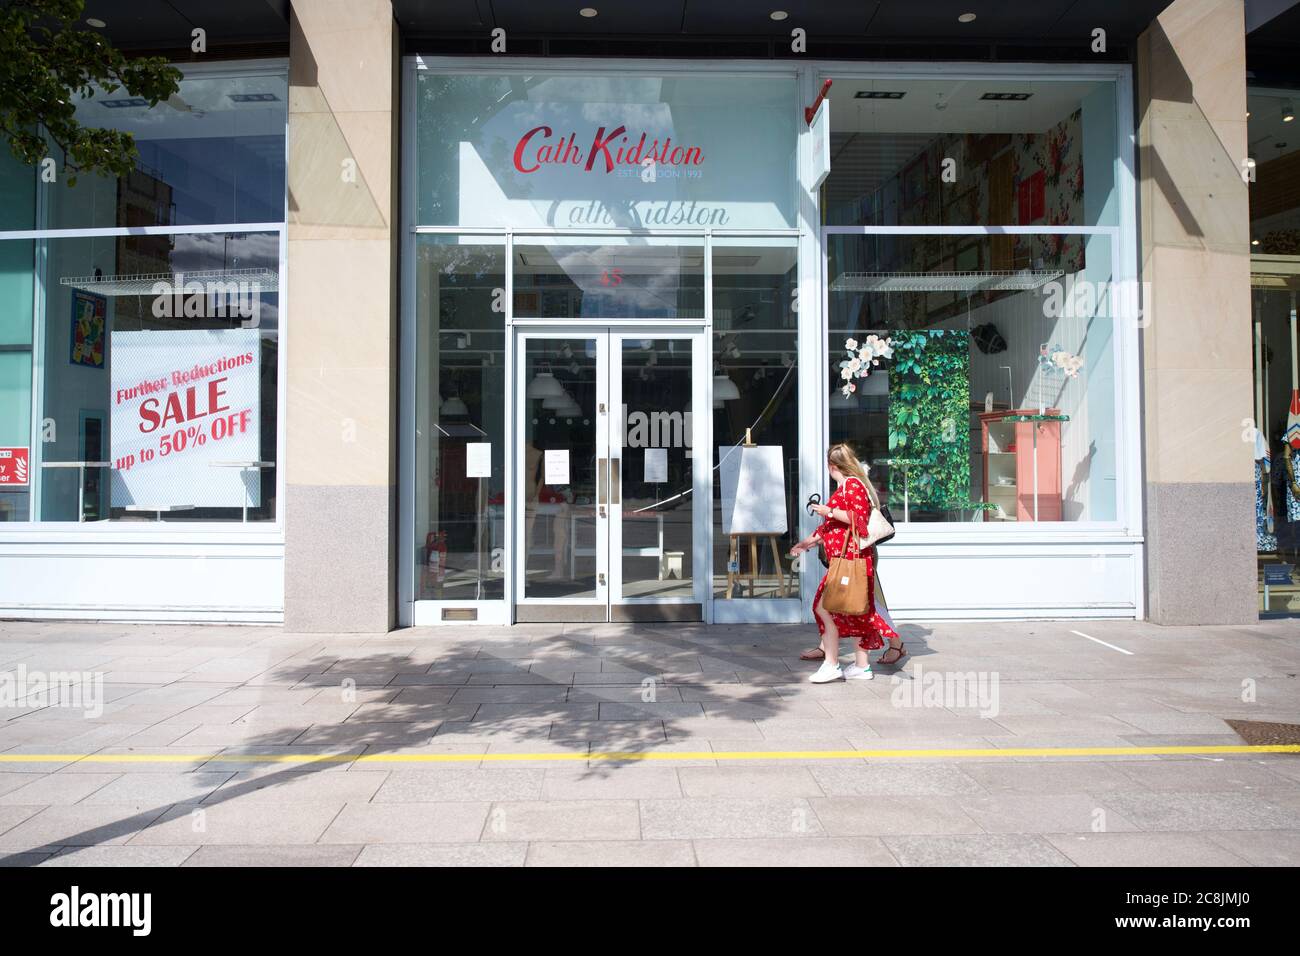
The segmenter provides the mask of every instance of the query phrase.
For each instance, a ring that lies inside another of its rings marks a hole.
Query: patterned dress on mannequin
[[[1267,505],[1268,483],[1266,477],[1270,469],[1270,460],[1268,444],[1262,433],[1256,430],[1255,464],[1256,516],[1257,551],[1261,553],[1275,553],[1277,549],[1277,536],[1269,531],[1269,519]]]
[[[1287,504],[1287,518],[1289,522],[1300,522],[1300,482],[1298,478],[1300,474],[1300,448],[1288,446],[1285,451],[1288,457],[1287,479],[1285,496]]]

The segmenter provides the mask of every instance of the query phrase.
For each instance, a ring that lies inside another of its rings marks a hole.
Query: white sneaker
[[[843,669],[843,675],[845,680],[869,680],[873,679],[874,675],[869,666],[865,667],[860,667],[856,665],[849,665]]]
[[[809,677],[810,682],[818,684],[827,683],[843,679],[844,673],[839,664],[835,661],[825,660],[816,672]]]

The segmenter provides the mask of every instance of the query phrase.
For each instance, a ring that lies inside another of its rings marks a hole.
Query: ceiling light
[[[974,21],[977,15],[974,13],[964,13],[958,16],[958,21],[962,23],[969,23]]]
[[[440,415],[445,416],[464,416],[469,414],[469,410],[467,406],[458,395],[450,395],[442,404],[440,408]]]
[[[1282,122],[1287,123],[1294,121],[1295,117],[1294,110],[1290,101],[1283,104],[1282,113]]]
[[[109,108],[131,108],[148,107],[148,102],[141,98],[125,98],[127,99],[107,100],[103,100],[99,101],[100,105]]]
[[[538,372],[526,388],[526,397],[530,399],[555,397],[564,394],[564,389],[551,372]]]
[[[106,22],[97,18],[87,18],[85,23],[93,28],[102,29],[106,27]]]
[[[586,18],[595,18],[598,14],[597,8],[589,7],[584,7],[579,10],[580,15]]]
[[[1251,240],[1251,245],[1253,246],[1257,246],[1260,244],[1260,240],[1257,238]]]
[[[240,103],[257,102],[277,102],[278,98],[276,94],[267,92],[261,93],[236,93],[228,94],[228,97],[231,101]]]
[[[981,95],[981,100],[1018,101],[1024,101],[1029,99],[1034,94],[1027,92],[987,92]]]
[[[905,95],[905,91],[874,91],[860,90],[855,93],[855,98],[870,99],[902,99]]]
[[[788,16],[788,12],[781,10],[775,10],[770,13],[770,19],[777,21],[785,20]]]
[[[713,378],[713,393],[715,404],[719,401],[727,401],[739,399],[740,393],[738,388],[728,375],[720,371]]]

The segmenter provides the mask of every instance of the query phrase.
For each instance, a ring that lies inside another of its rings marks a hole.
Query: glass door
[[[524,621],[701,620],[707,575],[707,547],[702,536],[707,520],[708,495],[698,488],[709,476],[700,474],[694,459],[694,409],[706,400],[707,357],[701,332],[645,328],[520,330],[516,333],[518,491],[515,620]]]

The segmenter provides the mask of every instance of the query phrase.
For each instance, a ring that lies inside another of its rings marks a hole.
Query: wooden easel
[[[767,538],[774,564],[775,576],[782,599],[788,596],[787,580],[782,568],[776,534],[770,533],[729,534],[729,548],[727,590],[727,599],[733,599],[735,583],[739,580],[748,580],[750,598],[754,597],[754,582],[756,577],[762,579],[758,573],[759,561],[759,538]],[[749,561],[748,574],[741,573],[739,560],[742,546],[748,543]],[[747,427],[743,447],[754,447],[750,431]]]

